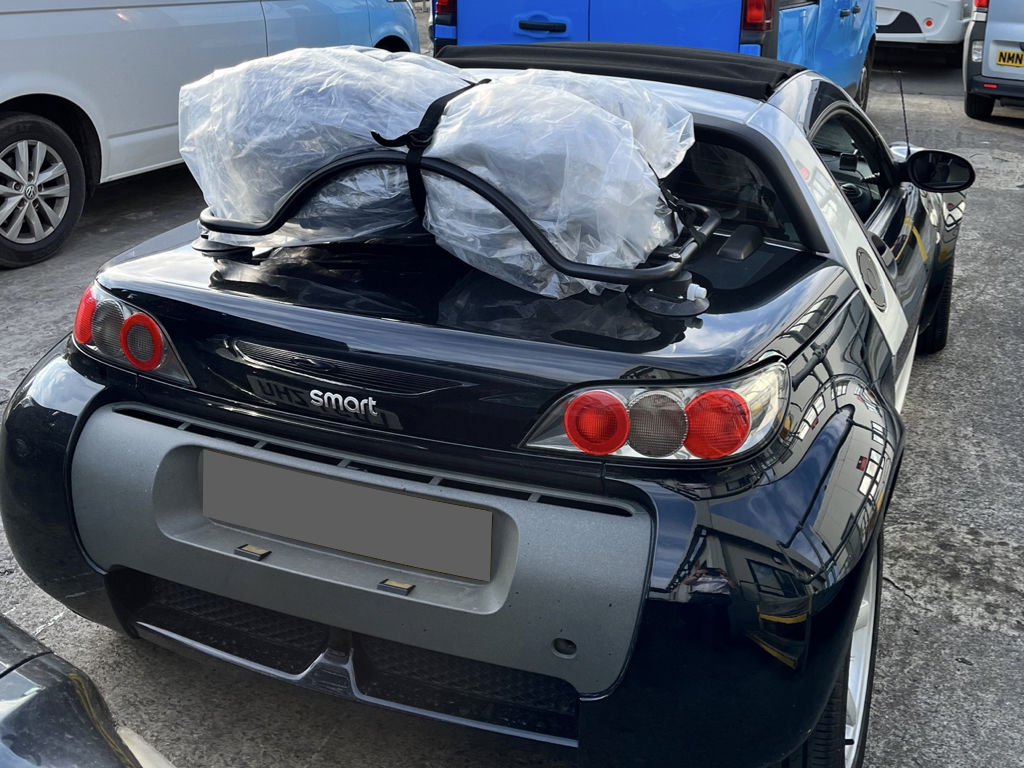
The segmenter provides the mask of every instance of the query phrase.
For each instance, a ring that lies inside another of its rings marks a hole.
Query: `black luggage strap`
[[[659,179],[659,183],[663,197],[668,206],[676,213],[690,236],[698,244],[698,251],[704,247],[708,238],[697,228],[695,223],[698,215],[697,211],[685,201],[674,194],[669,188],[667,182],[663,179]]]
[[[406,165],[409,185],[413,203],[421,220],[425,215],[426,195],[426,187],[423,179],[421,161],[426,150],[432,142],[436,130],[449,103],[455,98],[478,85],[491,82],[485,79],[471,84],[464,88],[441,97],[436,100],[428,107],[418,127],[407,133],[394,139],[386,139],[375,131],[370,132],[372,137],[381,146],[392,148],[405,146],[409,148]]]

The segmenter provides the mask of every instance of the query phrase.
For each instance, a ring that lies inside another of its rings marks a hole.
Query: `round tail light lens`
[[[573,444],[582,451],[595,455],[606,455],[614,452],[624,445],[630,431],[630,422],[629,415],[623,402],[611,393],[600,391],[582,393],[572,400],[567,407],[564,417],[565,432]]]
[[[674,398],[662,393],[650,393],[641,396],[630,405],[629,412],[630,427],[628,440],[629,446],[642,455],[654,458],[670,456],[678,451],[683,445],[688,432],[688,418],[681,404]]]
[[[152,370],[158,366],[162,360],[164,348],[162,336],[159,328],[153,319],[143,314],[133,314],[122,325],[120,333],[120,347],[125,357],[135,368],[145,371]]]
[[[104,355],[111,358],[121,358],[120,336],[124,320],[124,316],[120,307],[115,301],[103,300],[98,303],[93,314],[91,329],[92,342],[99,351]]]
[[[81,344],[88,344],[92,339],[92,323],[97,304],[96,298],[91,286],[84,291],[75,316],[73,334],[76,341]]]
[[[697,458],[710,459],[720,458],[736,452],[744,443],[749,433],[751,420],[747,403],[739,394],[731,390],[720,389],[702,393],[692,400],[685,409],[689,422],[689,428],[684,444],[688,452]]]

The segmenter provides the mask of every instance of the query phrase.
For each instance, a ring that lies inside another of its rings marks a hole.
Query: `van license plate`
[[[354,483],[204,449],[202,459],[203,514],[210,519],[370,558],[486,582],[491,579],[492,511]]]
[[[999,50],[997,56],[997,64],[1001,66],[1008,66],[1024,68],[1024,51],[1003,50]]]

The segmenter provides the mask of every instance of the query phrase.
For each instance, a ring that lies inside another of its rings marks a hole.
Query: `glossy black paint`
[[[8,768],[61,768],[71,765],[82,768],[139,768],[139,763],[117,733],[104,701],[92,681],[78,669],[51,653],[49,649],[5,619],[0,618],[0,764]]]

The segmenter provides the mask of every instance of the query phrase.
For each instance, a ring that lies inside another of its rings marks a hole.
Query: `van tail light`
[[[523,444],[525,448],[627,459],[652,459],[668,461],[721,459],[749,452],[763,445],[774,433],[784,417],[790,389],[788,370],[783,363],[772,363],[751,374],[711,386],[634,383],[623,385],[592,387],[574,392],[562,398],[544,415]]]
[[[103,361],[120,367],[143,372],[158,378],[189,386],[193,383],[181,364],[166,333],[155,319],[131,305],[118,300],[94,283],[84,292],[76,314],[73,337],[76,344],[82,350]]]
[[[989,5],[989,0],[974,0],[974,7],[978,9],[988,9]]]
[[[456,13],[457,7],[457,0],[436,0],[435,9],[435,14],[451,13],[452,14]]]
[[[741,28],[746,31],[753,31],[764,32],[769,31],[773,28],[774,14],[774,0],[744,0],[743,4]]]

